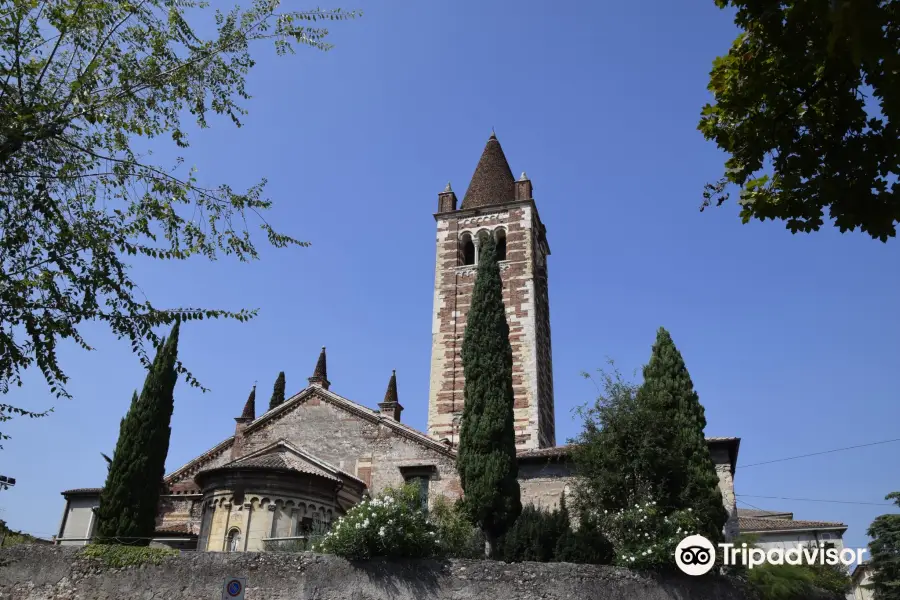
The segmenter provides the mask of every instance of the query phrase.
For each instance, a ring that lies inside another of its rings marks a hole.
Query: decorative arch
[[[229,529],[226,537],[225,552],[236,552],[241,550],[241,530],[237,527],[233,527]]]
[[[496,242],[497,261],[502,261],[507,260],[507,230],[503,227],[498,227],[494,232],[494,238]]]
[[[459,236],[458,251],[458,265],[471,265],[475,264],[475,257],[476,253],[475,249],[474,238],[470,232],[464,232]]]

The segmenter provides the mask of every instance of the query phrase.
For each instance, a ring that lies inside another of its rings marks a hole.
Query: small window
[[[495,233],[497,261],[503,261],[507,259],[507,246],[506,231],[503,229],[498,229]]]
[[[424,475],[411,477],[406,482],[416,485],[419,490],[419,509],[426,513],[428,512],[428,502],[430,477]]]
[[[459,264],[464,265],[473,265],[475,262],[475,246],[471,234],[466,233],[460,238],[459,253]]]

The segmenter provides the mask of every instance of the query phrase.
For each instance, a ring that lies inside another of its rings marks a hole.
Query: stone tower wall
[[[532,202],[518,202],[490,209],[480,208],[477,215],[467,211],[448,212],[437,215],[437,256],[436,260],[431,377],[429,402],[428,433],[437,438],[447,438],[458,444],[458,423],[462,413],[464,397],[464,382],[461,352],[467,315],[476,274],[475,265],[459,265],[459,237],[468,231],[475,238],[483,229],[492,232],[501,227],[507,231],[507,259],[500,264],[503,283],[503,297],[510,329],[510,340],[513,352],[513,375],[515,427],[518,449],[531,449],[555,445],[549,334],[549,302],[547,296],[546,267],[538,268],[544,275],[536,274],[536,263],[546,264],[545,249],[537,234],[542,228]]]

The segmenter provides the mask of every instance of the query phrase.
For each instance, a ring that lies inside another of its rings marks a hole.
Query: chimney
[[[327,378],[326,347],[323,346],[314,370],[313,376],[308,379],[309,384],[313,386],[317,386],[327,390],[330,388],[330,383]]]
[[[394,370],[390,379],[386,393],[383,402],[378,404],[380,413],[398,422],[400,421],[400,415],[403,409],[398,400],[397,386],[396,381],[396,371]]]
[[[532,199],[533,190],[531,181],[528,178],[525,172],[523,171],[518,181],[515,182],[515,200],[519,201],[522,200],[528,200]]]
[[[457,210],[457,198],[455,192],[453,192],[450,182],[448,182],[446,187],[443,192],[439,193],[438,198],[438,213],[452,212]]]
[[[244,431],[251,422],[255,421],[255,392],[256,386],[255,384],[246,402],[242,413],[240,417],[235,418],[236,425],[233,444],[231,450],[231,459],[234,460],[240,457],[243,453]]]

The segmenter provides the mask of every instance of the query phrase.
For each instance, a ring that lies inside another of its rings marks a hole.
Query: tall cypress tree
[[[280,372],[275,382],[269,406],[269,411],[282,404],[285,400],[285,372]]]
[[[106,483],[101,493],[98,511],[97,540],[104,543],[125,543],[133,545],[147,545],[154,532],[158,505],[171,433],[170,423],[174,405],[173,391],[177,378],[176,366],[179,324],[177,321],[169,337],[164,338],[150,367],[140,395],[135,392],[128,412],[120,424],[120,434],[109,467]]]
[[[638,392],[638,404],[643,414],[649,417],[645,431],[643,458],[647,476],[659,494],[659,501],[673,508],[692,508],[702,524],[702,533],[712,540],[719,539],[727,517],[718,483],[718,479],[704,434],[706,424],[705,413],[684,362],[668,331],[660,327],[649,363],[643,369],[644,381]]]
[[[513,403],[512,368],[512,351],[509,339],[509,330],[502,298],[502,285],[494,240],[489,236],[482,242],[477,274],[467,318],[462,354],[465,383],[464,390],[464,405],[457,462],[457,468],[464,493],[464,505],[472,519],[485,534],[487,556],[495,550],[496,539],[510,527],[522,510],[516,456]]]

